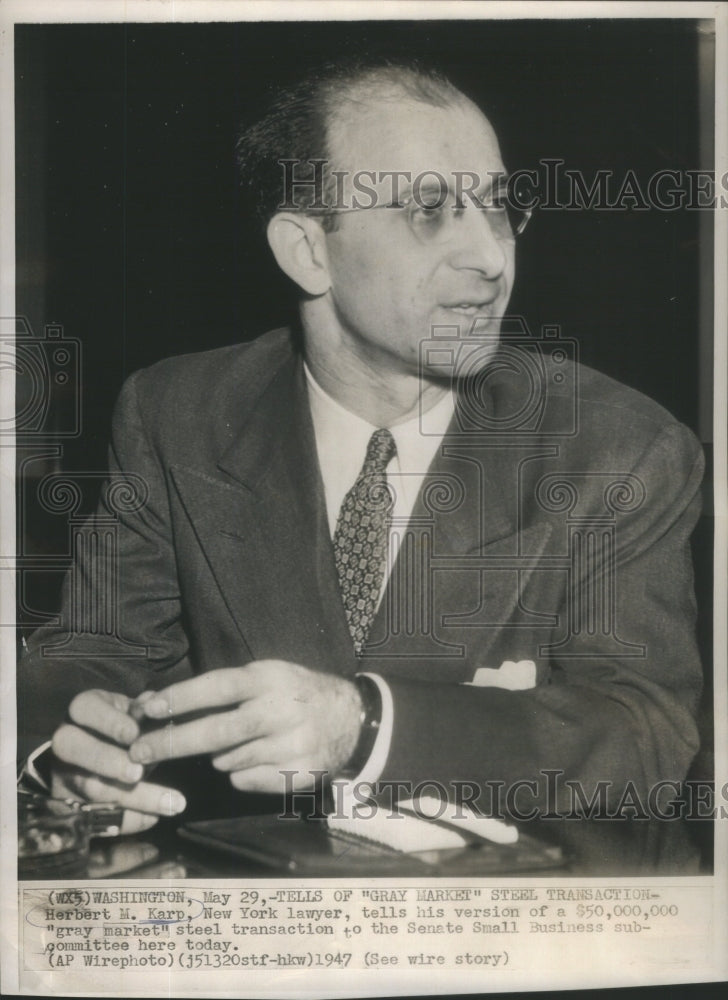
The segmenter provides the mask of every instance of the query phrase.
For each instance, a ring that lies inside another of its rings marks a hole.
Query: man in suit
[[[533,341],[522,328],[503,324],[514,276],[516,229],[495,189],[506,175],[495,134],[479,109],[442,77],[407,68],[364,67],[347,74],[325,73],[286,93],[241,140],[240,156],[278,265],[300,291],[299,324],[236,347],[169,360],[134,375],[124,387],[115,415],[109,485],[89,530],[95,541],[68,576],[61,630],[37,632],[19,672],[21,738],[29,749],[51,739],[53,791],[125,806],[124,833],[185,811],[185,797],[144,770],[150,764],[199,756],[243,795],[309,788],[316,776],[452,788],[520,787],[520,802],[543,810],[549,794],[542,775],[557,771],[589,797],[604,782],[616,802],[629,784],[646,797],[657,781],[682,780],[697,748],[695,716],[702,678],[695,646],[689,537],[697,516],[702,457],[691,434],[647,398],[571,362],[560,342]],[[111,627],[83,624],[83,609],[95,606],[112,559],[119,559]],[[114,508],[111,487],[121,482],[136,497]]]

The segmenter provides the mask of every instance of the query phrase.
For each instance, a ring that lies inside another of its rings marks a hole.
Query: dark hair
[[[284,195],[284,175],[280,160],[296,161],[295,176],[297,180],[313,179],[314,171],[308,160],[331,161],[330,136],[336,117],[346,103],[355,104],[394,96],[398,94],[438,107],[448,107],[467,98],[439,71],[414,62],[348,60],[323,66],[294,85],[278,92],[263,117],[240,132],[236,147],[237,161],[244,190],[259,221],[265,226],[281,205]],[[310,207],[316,195],[312,187],[296,188],[296,209],[305,210]],[[325,165],[323,171],[323,195],[333,197],[333,178]],[[335,217],[324,217],[324,222],[331,224]]]

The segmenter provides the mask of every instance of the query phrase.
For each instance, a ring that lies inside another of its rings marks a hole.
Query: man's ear
[[[324,232],[316,220],[303,214],[282,212],[273,216],[267,227],[267,239],[279,266],[286,274],[308,294],[316,296],[324,294],[329,288],[331,283],[329,274]]]

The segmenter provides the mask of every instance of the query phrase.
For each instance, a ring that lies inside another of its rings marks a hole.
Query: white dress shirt
[[[314,379],[308,367],[304,365],[309,391],[309,396],[319,464],[323,482],[329,529],[333,539],[340,508],[345,496],[354,484],[362,468],[371,435],[378,429],[342,406],[324,391]],[[386,588],[388,577],[397,555],[398,546],[429,467],[437,452],[454,414],[454,400],[450,390],[431,409],[389,429],[395,441],[397,450],[387,467],[387,482],[395,494],[391,516],[398,529],[390,534],[389,555],[379,599]],[[394,719],[392,694],[384,679],[374,674],[366,674],[378,685],[382,698],[382,718],[373,750],[364,768],[354,780],[358,783],[375,783],[381,775],[389,753]]]

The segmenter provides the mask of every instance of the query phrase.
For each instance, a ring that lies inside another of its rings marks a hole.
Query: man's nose
[[[452,246],[451,263],[456,268],[476,270],[489,279],[498,278],[506,268],[512,242],[497,237],[491,224],[488,212],[473,205],[467,205],[455,222]]]

